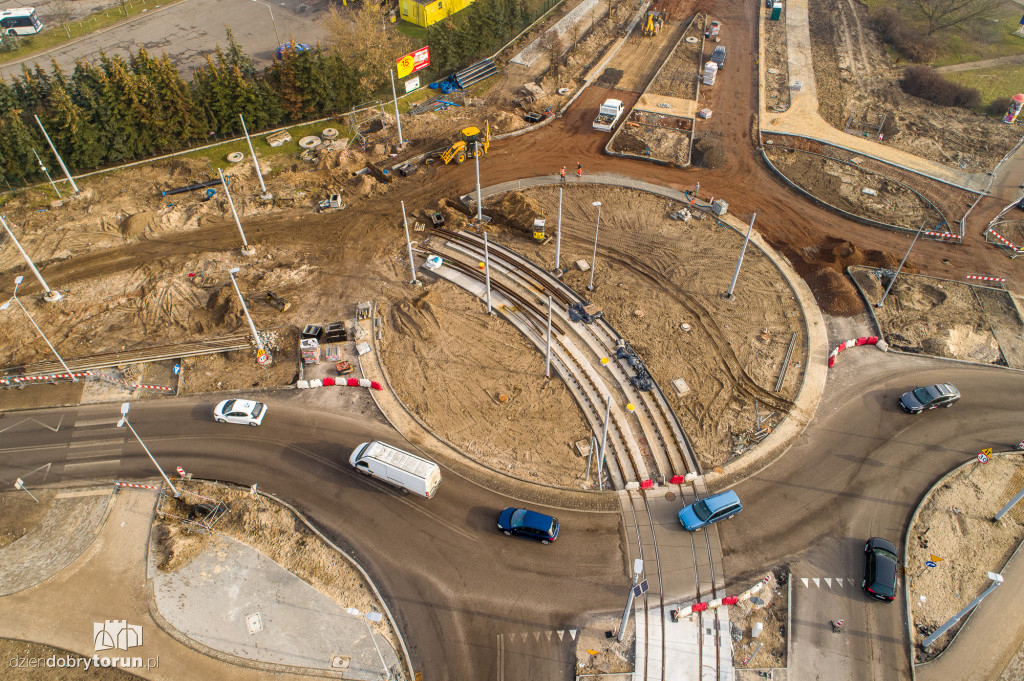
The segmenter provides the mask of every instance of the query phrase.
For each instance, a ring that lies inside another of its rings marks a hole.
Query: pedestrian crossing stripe
[[[811,578],[802,577],[804,578],[799,578],[805,588],[810,588],[811,584],[809,583],[813,582],[815,588],[821,588],[821,581],[824,581],[828,588],[832,588],[832,582],[834,581],[838,587],[844,587],[844,581],[852,585],[856,581],[850,578],[829,577],[819,578],[815,577]]]

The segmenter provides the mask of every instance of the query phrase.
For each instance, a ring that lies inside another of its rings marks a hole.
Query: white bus
[[[43,26],[34,7],[0,10],[0,34],[18,35],[19,36],[35,34],[42,30]]]

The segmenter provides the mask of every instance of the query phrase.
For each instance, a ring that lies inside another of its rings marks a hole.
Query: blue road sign
[[[933,561],[929,560],[930,561],[926,561],[926,565],[928,568],[932,568],[937,567],[937,563]]]

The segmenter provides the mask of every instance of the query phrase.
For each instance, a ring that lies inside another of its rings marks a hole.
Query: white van
[[[360,444],[353,452],[349,462],[360,472],[384,481],[415,494],[429,498],[435,493],[441,481],[441,472],[437,464],[379,441]]]

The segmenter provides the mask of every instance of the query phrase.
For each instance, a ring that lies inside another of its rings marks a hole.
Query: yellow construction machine
[[[642,32],[644,36],[654,36],[658,34],[663,26],[667,18],[666,12],[656,11],[651,10],[647,12]]]
[[[461,139],[457,140],[445,151],[441,153],[440,158],[447,166],[453,159],[456,164],[462,164],[469,157],[478,157],[488,151],[490,142],[489,121],[486,121],[484,132],[475,127],[467,127],[461,131]]]

